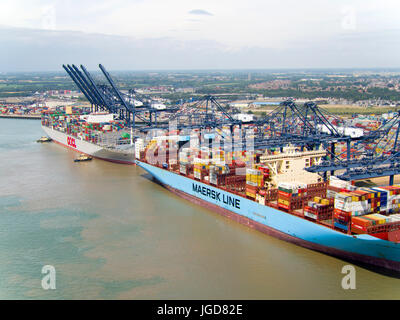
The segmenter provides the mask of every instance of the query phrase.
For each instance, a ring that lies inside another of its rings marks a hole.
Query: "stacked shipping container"
[[[54,110],[45,112],[42,121],[42,125],[52,128],[83,140],[97,144],[102,137],[102,135],[112,132],[116,133],[121,132],[119,139],[121,144],[130,142],[130,134],[121,131],[125,128],[125,121],[121,120],[115,120],[108,122],[90,123],[83,119],[82,116],[81,109],[69,107],[68,113],[63,110]]]

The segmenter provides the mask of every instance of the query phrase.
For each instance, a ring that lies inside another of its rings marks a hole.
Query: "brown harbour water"
[[[76,153],[54,143],[40,144],[34,141],[44,135],[39,121],[27,120],[0,119],[0,299],[400,299],[400,279],[371,271],[356,265],[356,290],[345,290],[341,288],[342,268],[348,262],[290,244],[245,227],[176,196],[156,183],[141,169],[135,166],[119,165],[99,160],[83,163],[73,163]],[[53,265],[56,270],[56,290],[43,290],[41,286],[42,275],[41,270],[44,265]]]

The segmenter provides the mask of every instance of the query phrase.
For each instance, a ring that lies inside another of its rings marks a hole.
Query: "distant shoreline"
[[[0,118],[17,119],[22,119],[37,120],[41,120],[41,116],[31,115],[18,115],[2,114],[1,113]]]

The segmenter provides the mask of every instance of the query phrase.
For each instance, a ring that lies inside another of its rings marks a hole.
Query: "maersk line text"
[[[218,201],[222,202],[235,208],[240,209],[240,199],[235,198],[229,195],[222,194],[222,200],[221,197],[221,192],[210,189],[210,188],[193,183],[192,185],[192,189],[194,192],[202,194],[202,195]]]

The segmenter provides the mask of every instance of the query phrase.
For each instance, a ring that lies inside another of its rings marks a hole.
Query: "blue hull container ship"
[[[191,157],[186,155],[183,159],[181,151],[176,159],[167,158],[160,163],[148,156],[150,150],[153,157],[162,149],[169,148],[164,142],[160,144],[153,141],[137,155],[136,163],[155,178],[161,184],[174,193],[190,201],[215,211],[224,216],[274,237],[314,250],[363,265],[387,269],[396,272],[400,272],[400,215],[398,214],[400,205],[400,186],[394,186],[370,188],[357,188],[332,176],[329,182],[320,181],[306,184],[291,182],[282,182],[275,185],[277,176],[272,173],[273,166],[266,157],[248,169],[244,161],[233,160],[231,165],[217,164],[200,152]]]

